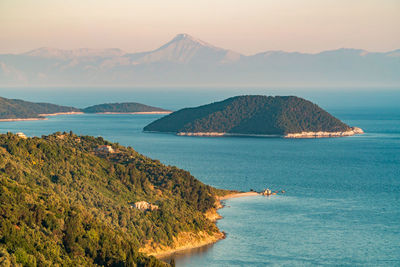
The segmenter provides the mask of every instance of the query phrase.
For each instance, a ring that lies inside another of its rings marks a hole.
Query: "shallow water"
[[[100,135],[110,140],[134,147],[137,151],[166,163],[186,169],[203,182],[217,187],[247,191],[251,188],[258,190],[268,187],[273,190],[284,189],[288,193],[270,197],[248,197],[226,200],[226,207],[219,212],[224,218],[218,222],[218,227],[227,233],[227,238],[205,249],[200,249],[175,257],[177,266],[226,266],[305,265],[400,266],[400,108],[385,109],[381,108],[357,109],[347,108],[332,110],[335,115],[349,124],[363,128],[367,134],[352,137],[320,139],[298,139],[231,137],[180,137],[168,134],[142,133],[142,127],[162,115],[76,115],[51,117],[48,121],[0,122],[0,132],[21,131],[30,136],[38,136],[58,131],[73,131],[79,134]]]

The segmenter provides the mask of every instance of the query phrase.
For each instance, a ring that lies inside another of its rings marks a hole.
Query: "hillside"
[[[0,97],[0,119],[16,119],[39,118],[43,118],[42,114],[68,113],[71,112],[80,112],[80,110],[76,108],[56,105],[47,103],[37,103],[20,100],[13,99],[9,99]]]
[[[142,113],[153,112],[168,113],[169,111],[167,110],[138,103],[131,102],[129,103],[113,103],[96,105],[88,107],[82,110],[83,112],[88,113]]]
[[[17,263],[27,266],[164,266],[163,262],[139,252],[140,248],[156,248],[162,246],[173,246],[180,236],[188,233],[211,236],[220,233],[215,224],[205,217],[204,212],[214,208],[216,196],[225,192],[203,184],[185,171],[172,166],[168,166],[139,154],[135,150],[105,141],[101,137],[77,136],[72,133],[58,133],[40,138],[21,138],[9,133],[0,135],[0,228],[0,265],[4,264],[13,266]],[[146,211],[135,209],[133,202],[144,201],[157,206],[157,209]],[[109,146],[111,152],[98,150],[103,146]]]
[[[299,87],[316,86],[320,87],[329,86],[351,87],[362,86],[400,86],[400,55],[399,50],[384,52],[372,52],[360,49],[345,48],[315,53],[287,52],[283,51],[264,51],[251,55],[245,55],[228,49],[220,48],[187,34],[178,34],[168,42],[153,50],[135,53],[129,53],[115,48],[100,50],[86,48],[82,49],[66,50],[45,47],[19,54],[0,54],[0,85],[7,86],[24,85],[28,84],[32,86],[55,85],[62,86],[66,85],[119,86],[124,85],[133,86],[200,86],[204,87],[217,86],[282,86]]]
[[[208,133],[216,135],[223,133],[226,134],[245,134],[268,135],[286,135],[291,133],[314,132],[342,132],[351,131],[350,127],[311,102],[294,96],[256,96],[239,96],[230,98],[223,101],[193,108],[186,108],[159,119],[151,123],[144,128],[144,131],[169,132],[185,135]]]

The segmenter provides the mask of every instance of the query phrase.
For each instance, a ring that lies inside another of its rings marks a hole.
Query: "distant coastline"
[[[150,114],[169,114],[173,112],[171,111],[150,111],[146,112],[97,112],[93,114],[137,114],[141,115]]]
[[[60,112],[56,113],[42,114],[38,114],[38,115],[43,117],[52,116],[65,115],[69,115],[84,114],[83,112]]]
[[[84,114],[88,114],[90,113],[78,112],[59,112],[59,113],[39,114],[37,115],[41,117],[33,118],[16,118],[4,119],[0,119],[0,122],[7,122],[26,121],[49,120],[45,117],[48,117],[62,115],[75,115]],[[127,113],[121,112],[106,112],[92,113],[95,114],[104,114],[108,115],[115,114],[129,114],[142,115],[146,115],[155,114],[153,115],[160,114],[169,114],[173,112],[171,111],[155,111],[153,112],[131,112]]]
[[[83,112],[61,112],[57,113],[41,114],[39,114],[37,115],[41,117],[35,118],[16,118],[4,119],[0,119],[0,122],[6,122],[23,121],[30,121],[43,120],[47,120],[49,119],[45,117],[51,116],[66,115],[70,115],[83,114]]]
[[[42,120],[49,116],[66,115],[89,114],[170,114],[172,111],[135,102],[115,103],[100,104],[81,109],[79,108],[64,106],[48,103],[40,103],[30,102],[18,99],[11,99],[0,97],[0,122],[21,121]]]
[[[43,120],[49,120],[46,118],[14,118],[12,119],[0,119],[0,122],[7,122],[22,121],[28,121]]]

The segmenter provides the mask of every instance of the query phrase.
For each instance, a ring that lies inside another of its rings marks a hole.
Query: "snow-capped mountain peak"
[[[162,61],[166,61],[178,63],[198,62],[202,62],[206,60],[211,60],[223,63],[240,58],[241,55],[235,52],[217,47],[193,37],[188,34],[183,33],[175,36],[173,39],[157,49],[148,53],[137,61],[139,63],[149,63]]]

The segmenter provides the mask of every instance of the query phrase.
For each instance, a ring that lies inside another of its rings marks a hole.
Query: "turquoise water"
[[[0,132],[21,131],[33,137],[58,131],[73,131],[79,134],[98,135],[110,140],[134,147],[137,151],[166,163],[186,169],[202,181],[217,187],[247,191],[251,188],[258,190],[268,187],[274,190],[284,189],[288,193],[270,197],[250,197],[227,200],[225,208],[219,211],[224,218],[218,222],[218,227],[227,233],[226,239],[206,248],[175,256],[177,266],[263,266],[268,265],[287,266],[330,265],[353,266],[400,266],[400,108],[376,107],[367,109],[346,107],[328,110],[348,124],[361,127],[366,131],[365,135],[344,138],[291,140],[275,138],[224,137],[220,138],[180,137],[174,135],[143,133],[141,128],[161,115],[78,115],[53,117],[46,121],[0,122]]]

